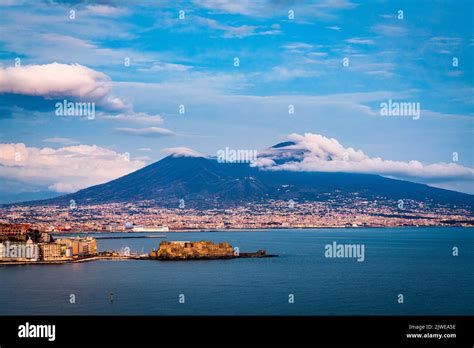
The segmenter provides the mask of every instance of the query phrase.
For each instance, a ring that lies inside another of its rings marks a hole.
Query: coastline
[[[51,261],[0,261],[0,266],[7,265],[47,265],[90,262],[95,261],[107,260],[112,261],[143,260],[160,260],[144,254],[140,255],[134,254],[127,256],[123,255],[109,256],[103,256],[99,255],[95,256],[78,259],[59,260]],[[59,237],[83,235],[98,235],[92,237],[98,240],[117,239],[163,239],[170,236],[160,233],[155,235],[151,234],[145,235],[140,235],[144,232],[121,232],[123,231],[109,232],[83,231],[85,232],[74,232],[51,234],[55,237]],[[246,228],[238,229],[224,229],[220,230],[212,229],[207,230],[203,229],[173,230],[168,231],[168,233],[203,233],[240,232],[269,232],[279,230],[288,230],[291,234],[291,230],[328,230],[332,229],[347,230],[359,230],[370,229],[367,227],[357,227],[334,227],[304,228],[284,228],[250,229]],[[403,226],[389,227],[369,227],[373,229],[377,228],[386,230],[391,229],[402,230],[405,228],[415,228],[423,230],[428,228],[435,229],[440,229],[444,228],[457,229],[471,228],[474,226]],[[209,257],[194,260],[212,260],[221,258]],[[170,260],[162,259],[159,261],[183,261],[181,260]],[[240,257],[227,257],[221,259],[231,259]],[[279,255],[268,255],[264,257],[274,257]],[[246,253],[242,253],[241,258],[245,258]],[[114,236],[106,236],[105,234],[115,234]],[[100,234],[104,234],[104,236],[100,236]]]
[[[280,227],[258,228],[243,228],[221,229],[185,229],[173,230],[171,229],[165,233],[186,233],[201,232],[210,233],[233,232],[265,232],[275,230],[313,230],[336,229],[353,230],[362,229],[394,229],[415,228],[419,229],[434,228],[474,228],[474,225],[466,226],[447,226],[443,225],[429,226],[422,225],[424,226],[346,226],[335,226],[313,227]],[[51,232],[51,236],[61,236],[87,234],[124,234],[124,236],[110,237],[103,237],[97,239],[117,239],[124,238],[122,239],[131,238],[164,238],[167,236],[160,236],[151,234],[144,236],[139,235],[133,236],[131,235],[135,234],[150,233],[148,232],[137,232],[115,231],[84,231],[82,232]]]
[[[175,258],[177,259],[165,258],[156,258],[148,256],[140,256],[136,255],[126,256],[97,256],[80,259],[72,260],[41,261],[0,261],[0,266],[7,265],[46,265],[58,265],[74,263],[80,263],[105,260],[120,261],[136,260],[143,261],[165,261],[169,262],[176,261],[194,261],[217,260],[226,260],[244,258],[269,258],[278,257],[278,255],[272,254],[268,254],[261,256],[257,256],[257,253],[249,252],[251,253],[242,253],[238,256],[224,257],[214,256],[195,258],[183,259]]]
[[[82,258],[84,259],[68,260],[44,261],[0,261],[0,265],[53,265],[73,263],[79,263],[95,261],[108,260],[115,260],[119,261],[132,260],[141,260],[146,258],[142,258],[133,256],[92,256],[94,257]]]

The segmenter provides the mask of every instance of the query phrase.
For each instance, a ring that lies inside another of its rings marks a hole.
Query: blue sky
[[[326,138],[333,138],[346,149],[360,150],[371,160],[379,158],[389,161],[373,167],[370,160],[366,171],[466,192],[474,193],[472,176],[474,164],[472,140],[474,109],[473,51],[474,47],[473,19],[474,5],[471,1],[371,1],[327,0],[310,2],[274,1],[229,1],[225,0],[134,2],[133,7],[119,1],[50,1],[0,1],[0,129],[0,143],[4,144],[0,158],[0,193],[46,190],[57,192],[68,192],[124,174],[164,157],[166,148],[186,147],[211,155],[224,148],[262,150],[287,139],[290,134],[316,134],[322,137],[311,137],[315,157]],[[82,117],[57,117],[54,104],[62,99],[96,102],[98,115],[92,120]],[[380,103],[389,101],[420,103],[420,118],[380,116]],[[23,155],[20,161],[11,159],[17,151]],[[295,114],[288,114],[288,105],[294,105]],[[120,162],[121,155],[129,153],[126,163]],[[179,114],[179,105],[185,105],[185,114]],[[411,160],[423,166],[440,165],[419,169]],[[20,58],[20,67],[14,68],[16,58]],[[234,66],[234,58],[239,58],[239,67]],[[289,11],[293,11],[294,19],[289,19]],[[437,167],[443,174],[433,173]]]

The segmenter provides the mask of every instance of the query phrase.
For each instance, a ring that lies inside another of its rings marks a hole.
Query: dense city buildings
[[[473,226],[474,218],[471,210],[459,207],[407,200],[368,200],[360,198],[356,195],[352,197],[334,195],[322,202],[270,201],[265,204],[250,204],[223,209],[210,209],[164,208],[156,207],[153,201],[145,201],[133,203],[115,203],[96,205],[78,205],[73,209],[57,206],[13,206],[0,207],[1,223],[23,224],[28,222],[32,227],[42,231],[63,233],[93,231],[99,232],[122,231],[132,231],[128,226],[138,225],[149,226],[166,226],[171,230],[261,229],[274,228],[318,228],[341,227],[388,227],[411,226]]]
[[[60,245],[59,245],[55,243],[42,243],[40,244],[39,245],[40,249],[42,258],[42,260],[47,261],[57,261],[62,259],[60,258],[62,258]]]
[[[29,225],[28,224],[24,224],[18,223],[19,224],[9,223],[0,223],[0,235],[7,236],[15,236],[20,235],[18,236],[26,235],[29,229]]]
[[[83,238],[81,237],[76,237],[72,239],[64,238],[54,240],[49,233],[44,232],[36,233],[36,238],[34,233],[27,224],[1,224],[0,233],[1,240],[0,245],[0,261],[29,262],[35,262],[42,261],[46,262],[57,261],[66,261],[89,257],[97,255],[97,243],[95,239],[90,237]],[[30,233],[37,240],[35,241],[29,237]],[[12,231],[17,231],[17,234],[13,234]],[[27,240],[23,241],[26,235]]]

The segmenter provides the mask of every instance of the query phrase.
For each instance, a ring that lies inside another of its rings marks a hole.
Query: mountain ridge
[[[11,205],[69,205],[71,199],[78,204],[86,205],[110,203],[122,203],[142,201],[153,201],[157,207],[178,207],[180,200],[184,200],[189,208],[229,207],[253,203],[264,203],[271,200],[322,201],[336,197],[352,197],[356,196],[369,200],[383,199],[392,200],[413,200],[434,204],[463,206],[472,210],[474,199],[473,195],[431,187],[427,185],[383,177],[379,175],[336,172],[307,172],[264,170],[251,166],[247,163],[219,163],[216,159],[201,157],[189,157],[170,155],[136,171],[103,184],[95,185],[72,193],[49,199],[17,203]]]

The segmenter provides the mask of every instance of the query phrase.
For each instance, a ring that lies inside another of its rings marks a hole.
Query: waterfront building
[[[84,238],[77,237],[73,239],[68,239],[64,238],[56,240],[56,243],[62,245],[64,255],[69,254],[73,257],[79,257],[97,255],[97,243],[95,238],[89,237]]]
[[[73,250],[72,252],[73,246],[73,242],[71,239],[67,238],[59,238],[61,239],[56,239],[55,242],[56,244],[60,245],[61,255],[66,258],[72,258],[73,254]]]
[[[81,256],[85,256],[89,255],[88,244],[88,243],[81,240],[79,243],[79,255]]]
[[[40,243],[39,246],[40,246],[41,256],[44,261],[54,261],[61,260],[62,258],[61,251],[61,247],[59,244],[53,243]]]
[[[7,236],[19,236],[26,235],[29,229],[29,224],[18,224],[4,223],[0,223],[0,235]]]
[[[67,247],[71,247],[72,249],[73,242],[74,241],[69,238],[59,238],[55,240],[55,244],[56,243],[62,246]]]
[[[79,252],[80,242],[79,238],[72,240],[72,253],[73,257],[75,257],[79,256]]]
[[[81,242],[83,250],[86,252],[86,255],[96,255],[97,253],[97,240],[91,237],[85,237]]]
[[[119,223],[114,222],[103,226],[103,229],[106,231],[113,232],[124,231],[125,229],[124,225]]]

